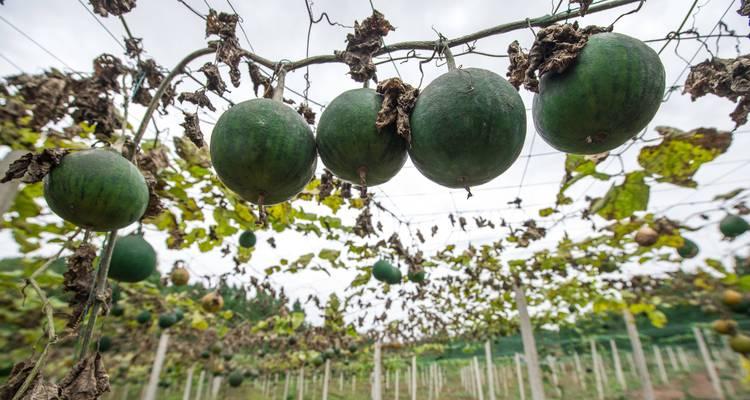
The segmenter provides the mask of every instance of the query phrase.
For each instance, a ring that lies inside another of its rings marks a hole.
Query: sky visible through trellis
[[[474,196],[468,200],[465,191],[442,188],[423,177],[409,162],[391,182],[371,189],[377,201],[394,213],[398,219],[373,207],[374,220],[383,222],[386,239],[396,229],[405,245],[419,247],[429,255],[453,242],[460,248],[488,243],[508,234],[507,228],[477,228],[472,217],[481,216],[498,225],[502,218],[516,228],[527,219],[539,219],[537,210],[553,206],[564,171],[564,154],[554,150],[536,135],[531,117],[532,94],[520,90],[527,108],[528,128],[522,156],[500,177],[472,190]],[[92,59],[105,51],[122,57],[123,28],[118,19],[91,16],[86,1],[8,1],[0,9],[0,38],[0,76],[24,72],[38,73],[49,67],[90,71]],[[414,40],[436,40],[438,31],[448,39],[502,23],[550,14],[557,1],[444,1],[414,2],[374,0],[373,4],[397,29],[385,38],[386,43]],[[304,58],[309,17],[303,1],[265,1],[185,0],[197,13],[206,14],[209,7],[230,13],[233,7],[240,16],[244,33],[237,31],[242,46],[272,60]],[[698,189],[686,189],[668,184],[653,184],[648,210],[680,220],[712,205],[703,203],[716,195],[750,184],[746,171],[750,168],[750,128],[740,127],[728,152],[705,166],[697,174]],[[142,37],[146,52],[164,67],[171,68],[188,52],[205,46],[204,21],[178,1],[141,1],[125,18],[135,37]],[[664,125],[687,130],[702,127],[730,130],[735,126],[728,116],[735,104],[710,95],[693,102],[678,88],[666,101],[642,138],[656,138],[655,126]],[[550,228],[547,237],[523,249],[508,248],[505,259],[526,258],[535,250],[554,247],[564,233],[577,240],[592,234],[592,222],[575,217],[559,219],[587,207],[586,196],[601,197],[612,183],[586,179],[568,191],[574,203],[538,223]],[[748,51],[747,39],[708,38],[705,45],[687,35],[681,40],[672,41],[660,55],[667,71],[667,86],[684,84],[687,62],[695,64],[713,55],[730,58]],[[646,1],[641,10],[618,21],[613,30],[645,40],[662,39],[678,27],[693,1],[681,0]],[[263,277],[263,269],[285,258],[292,261],[300,255],[342,245],[288,231],[282,234],[262,232],[249,269],[254,276]],[[271,281],[286,288],[287,296],[303,299],[313,293],[324,299],[332,292],[344,293],[357,271],[329,269],[331,275],[318,271],[272,276]],[[148,230],[146,236],[159,252],[161,272],[168,272],[176,259],[184,259],[195,274],[218,275],[235,267],[230,257],[222,258],[219,250],[201,254],[197,249],[166,250],[164,233]],[[748,34],[748,20],[735,12],[740,2],[723,0],[701,0],[685,24],[704,35],[721,32],[720,20],[740,35]],[[323,64],[309,67],[311,108],[320,115],[322,107],[343,91],[362,86],[348,77],[345,64]],[[349,26],[371,14],[369,1],[316,1],[311,4],[315,17],[326,11],[332,20]],[[328,54],[344,48],[348,29],[323,22],[312,26],[309,55]],[[746,239],[723,243],[715,226],[685,235],[702,245],[701,257],[684,265],[691,268],[705,256],[723,257],[746,245]],[[534,41],[531,28],[479,40],[476,45],[477,52],[504,55],[509,43],[517,39],[525,49]],[[385,62],[378,66],[379,79],[400,75],[403,80],[416,86],[422,78],[417,60]],[[457,58],[457,66],[486,68],[505,76],[508,58],[469,54]],[[580,25],[607,25],[638,4],[634,4],[579,18]],[[163,138],[181,134],[181,113],[175,109],[169,115],[156,118]],[[300,103],[305,86],[304,68],[287,74],[287,96]],[[202,129],[208,136],[217,117],[230,106],[223,100],[209,93],[218,109],[216,113],[201,111]],[[234,103],[254,97],[250,80],[243,69],[243,84],[226,95]],[[440,59],[423,65],[423,87],[448,69]],[[20,254],[8,232],[0,232],[0,258]],[[645,144],[636,142],[622,154],[625,171],[636,168],[638,150]],[[656,272],[664,268],[658,265],[628,265],[625,271]],[[612,157],[599,166],[605,172],[618,173],[622,165]],[[448,214],[467,218],[467,232],[449,221]],[[130,124],[137,125],[143,108],[131,108]],[[195,90],[198,86],[186,78],[177,91]],[[357,213],[342,211],[342,218],[352,222]],[[273,249],[264,240],[273,235],[279,248]],[[422,245],[415,236],[418,229],[428,241]],[[649,44],[658,51],[665,42],[656,41]],[[696,217],[687,222],[697,225],[707,223]],[[593,221],[597,229],[605,225],[597,216]],[[509,203],[517,198],[522,199],[521,208]],[[190,64],[195,70],[209,58]],[[433,238],[429,232],[435,224],[439,230]],[[56,249],[42,249],[39,254],[52,254]],[[724,214],[709,214],[715,222]],[[317,313],[310,313],[313,321],[321,321]],[[151,125],[147,139],[156,133]],[[466,46],[452,50],[461,54]],[[376,61],[390,61],[386,55]],[[404,57],[406,51],[392,55]]]

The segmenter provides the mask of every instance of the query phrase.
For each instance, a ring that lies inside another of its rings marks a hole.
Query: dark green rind
[[[177,318],[175,314],[173,313],[164,313],[159,316],[158,323],[159,327],[163,329],[166,329],[172,326],[177,323]]]
[[[540,79],[539,94],[534,96],[532,111],[537,132],[549,145],[561,151],[577,154],[597,154],[617,148],[639,133],[652,120],[659,108],[665,90],[665,74],[663,65],[655,51],[639,40],[619,33],[600,33],[591,37],[573,65],[561,74],[549,72]]]
[[[467,68],[443,74],[428,85],[420,95],[411,116],[411,146],[409,154],[417,169],[429,179],[441,185],[453,188],[465,188],[482,184],[494,179],[510,167],[521,153],[526,133],[526,122],[525,107],[519,94],[504,78],[488,70],[473,68]]]
[[[240,246],[247,248],[254,247],[256,243],[257,239],[256,236],[253,231],[245,231],[240,235],[239,242]]]
[[[694,258],[699,252],[699,248],[696,243],[684,237],[684,242],[683,246],[677,249],[678,254],[683,258]]]
[[[140,313],[136,316],[136,321],[140,324],[142,325],[148,323],[151,319],[151,314],[149,311],[145,310]]]
[[[51,170],[44,180],[44,196],[52,211],[62,218],[80,227],[97,231],[108,231],[125,227],[142,218],[148,204],[149,196],[148,187],[143,176],[135,166],[114,150],[106,149],[92,149],[79,151],[67,154],[59,165]]]
[[[366,173],[366,186],[374,186],[387,182],[399,172],[407,159],[407,142],[398,136],[392,124],[381,131],[374,125],[382,103],[382,95],[369,88],[360,88],[347,91],[336,97],[325,109],[320,118],[316,132],[316,140],[319,154],[324,165],[337,177],[355,184],[360,184],[360,168]]]
[[[233,372],[229,374],[228,379],[229,385],[232,387],[238,387],[242,384],[243,380],[243,373],[240,371],[233,371]]]
[[[103,353],[109,351],[112,347],[112,341],[110,337],[106,336],[102,336],[99,340],[97,344],[97,349],[98,351]]]
[[[407,274],[407,276],[411,282],[417,283],[421,283],[425,280],[426,276],[426,272],[424,271],[417,271],[419,272],[411,273],[411,272]]]
[[[373,265],[372,272],[372,276],[377,280],[382,282],[386,282],[388,278],[392,268],[391,264],[383,260],[379,260]]]
[[[734,215],[728,215],[720,221],[719,228],[721,233],[725,236],[729,238],[733,238],[738,236],[750,230],[750,224],[742,218],[738,216]]]
[[[152,246],[140,235],[130,235],[123,237],[119,237],[115,243],[109,268],[108,277],[117,281],[130,283],[139,282],[148,278],[156,270],[157,257],[156,253]]]
[[[399,269],[395,267],[391,267],[391,269],[388,274],[386,278],[386,282],[392,285],[401,283],[402,279],[402,275],[400,270]]]
[[[289,200],[301,191],[310,181],[314,174],[316,163],[316,150],[315,139],[309,126],[301,116],[283,103],[267,99],[254,99],[237,104],[224,113],[219,119],[213,131],[210,148],[211,160],[218,176],[227,187],[248,201],[257,205],[262,194],[264,205],[271,205]]]

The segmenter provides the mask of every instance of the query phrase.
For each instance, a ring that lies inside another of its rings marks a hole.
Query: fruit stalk
[[[284,65],[280,64],[277,74],[277,85],[273,92],[272,99],[276,101],[283,102],[283,94],[285,86],[285,78],[287,70],[286,70]]]
[[[445,44],[440,44],[443,46],[441,50],[446,59],[447,69],[448,67],[449,72],[452,71],[456,70],[456,66],[455,59],[451,50],[449,46]]]

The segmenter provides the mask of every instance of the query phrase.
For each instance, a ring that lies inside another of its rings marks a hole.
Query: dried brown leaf
[[[69,305],[72,311],[66,327],[75,328],[80,323],[89,294],[92,289],[93,278],[93,262],[96,256],[96,247],[87,243],[82,243],[67,260],[68,267],[63,276],[63,285],[64,291],[72,294],[69,300]]]
[[[165,210],[165,208],[161,200],[161,199],[157,193],[158,181],[154,175],[147,171],[143,171],[142,173],[148,187],[149,193],[149,199],[146,211],[145,211],[143,217],[142,215],[141,220],[158,216]]]
[[[184,118],[184,122],[180,124],[185,130],[185,136],[191,140],[199,149],[205,146],[204,136],[200,128],[199,119],[196,113],[183,113]]]
[[[103,17],[107,17],[111,14],[115,16],[119,16],[129,12],[136,6],[136,0],[89,0],[94,12]]]
[[[375,234],[375,230],[372,221],[372,215],[370,211],[370,207],[368,205],[362,209],[361,213],[357,216],[355,224],[353,228],[353,232],[357,235],[361,237],[368,237],[372,234]]]
[[[375,123],[376,127],[380,130],[394,123],[396,124],[396,130],[398,135],[402,137],[409,143],[411,142],[410,114],[414,107],[420,90],[409,85],[403,82],[398,78],[392,78],[383,81],[378,84],[376,91],[383,95],[383,102]]]
[[[685,82],[683,93],[690,93],[692,101],[707,94],[711,94],[725,98],[738,104],[730,115],[737,127],[746,124],[750,108],[750,100],[748,96],[750,92],[750,55],[744,55],[733,59],[714,58],[693,66]]]
[[[361,24],[355,21],[354,26],[354,33],[347,34],[347,46],[345,51],[335,51],[336,56],[350,67],[350,75],[355,81],[362,82],[375,78],[376,67],[372,61],[373,54],[381,48],[382,42],[382,38],[395,29],[385,18],[384,15],[376,10],[373,10],[373,14],[364,20]]]
[[[313,125],[315,124],[316,113],[312,111],[312,110],[307,103],[301,103],[297,109],[297,112],[305,119],[308,124]]]
[[[580,16],[584,16],[588,10],[588,9],[593,2],[593,0],[570,0],[569,2],[571,5],[576,3],[579,4],[580,12]]]
[[[191,93],[189,92],[184,92],[180,94],[177,99],[181,104],[183,101],[187,101],[198,106],[202,108],[207,108],[212,111],[217,111],[213,105],[210,100],[205,93],[206,93],[205,89],[201,89]]]
[[[43,73],[35,75],[24,74],[5,77],[7,87],[14,88],[21,97],[23,104],[31,106],[32,118],[29,124],[30,128],[38,131],[50,122],[57,122],[68,114],[69,97],[72,93],[71,85],[73,78],[54,69]]]
[[[507,74],[509,82],[518,90],[524,82],[526,78],[526,72],[529,66],[529,62],[528,55],[523,52],[518,41],[513,41],[508,48],[509,59],[510,63]]]
[[[129,71],[122,63],[120,59],[110,54],[104,53],[93,60],[93,79],[102,91],[120,91],[120,76]]]
[[[271,79],[267,77],[262,75],[260,69],[256,64],[251,61],[247,61],[248,65],[250,77],[253,84],[253,89],[256,96],[258,96],[258,90],[261,85],[264,87],[264,92],[263,97],[270,98],[272,94],[272,88]]]
[[[22,182],[27,183],[31,183],[40,182],[49,172],[53,168],[60,164],[63,157],[70,151],[65,149],[45,149],[39,154],[28,153],[12,163],[6,172],[4,177],[0,179],[0,183],[4,183],[14,179],[22,178]]]
[[[62,400],[96,400],[103,394],[110,391],[109,377],[103,364],[101,354],[97,352],[78,362],[72,369],[60,382],[60,392]]]
[[[143,51],[142,38],[137,38],[133,37],[131,38],[126,38],[125,41],[126,52],[125,53],[128,57],[133,58],[138,58]]]
[[[741,0],[741,4],[740,9],[737,10],[737,13],[742,16],[750,16],[750,0]]]
[[[524,76],[523,83],[526,89],[533,92],[538,92],[539,78],[548,72],[561,73],[573,64],[579,53],[585,46],[590,36],[598,33],[611,31],[611,27],[607,28],[590,26],[579,30],[577,22],[570,24],[557,24],[551,25],[539,31],[528,55],[524,55],[518,46],[510,45],[509,50],[509,55],[516,60],[515,64],[511,62],[507,76],[515,78],[515,85],[519,85],[518,80],[526,63],[524,57],[528,57],[528,65],[523,72]]]
[[[207,89],[216,93],[220,95],[227,91],[226,84],[221,77],[219,70],[217,65],[213,63],[206,63],[198,70],[203,72],[207,80],[206,87]]]

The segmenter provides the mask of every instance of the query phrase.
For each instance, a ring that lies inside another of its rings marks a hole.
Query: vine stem
[[[445,46],[447,47],[442,48],[441,50],[446,59],[447,67],[450,73],[451,72],[456,70],[456,64],[455,59],[452,52],[449,47]]]
[[[277,74],[277,86],[273,92],[272,99],[276,101],[283,102],[283,94],[285,86],[285,79],[287,71],[284,65],[280,65]]]

